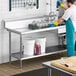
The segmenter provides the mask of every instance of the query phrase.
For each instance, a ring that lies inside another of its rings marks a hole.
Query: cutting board
[[[70,72],[74,74],[76,74],[76,56],[72,57],[69,57],[57,60],[52,61],[51,64],[52,65],[56,67],[64,70]]]

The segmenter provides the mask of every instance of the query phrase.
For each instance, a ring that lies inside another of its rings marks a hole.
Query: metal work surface
[[[17,28],[19,29],[12,29],[6,28],[7,30],[13,32],[18,33],[24,35],[22,34],[27,34],[34,33],[47,31],[54,30],[58,29],[60,27],[54,27],[50,28],[46,28],[42,29],[32,30],[24,28],[19,28],[21,29]]]
[[[33,30],[26,28],[19,28],[13,29],[5,28],[9,31],[14,32],[20,34],[29,34],[34,33],[47,31],[59,29],[57,30],[60,31],[60,29],[65,27],[65,25],[63,26],[53,27],[40,29]]]

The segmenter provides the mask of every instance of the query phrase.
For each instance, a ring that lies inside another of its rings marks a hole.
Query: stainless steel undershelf
[[[38,57],[45,56],[53,54],[62,53],[60,52],[65,52],[66,51],[66,47],[64,46],[65,47],[58,46],[54,46],[52,47],[48,47],[46,48],[46,52],[42,54],[38,55],[24,55],[23,53],[21,58],[20,57],[20,52],[12,53],[12,57],[16,58],[20,60],[21,59],[21,60],[34,58]]]

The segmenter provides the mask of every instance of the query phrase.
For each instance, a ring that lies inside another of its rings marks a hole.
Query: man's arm
[[[62,17],[57,20],[59,24],[63,22],[64,20]],[[69,9],[68,8],[65,4],[63,9],[65,10]],[[65,13],[64,12],[64,14],[65,14]]]
[[[67,6],[64,6],[65,11],[66,10],[63,16],[56,21],[54,23],[55,26],[57,26],[63,22],[63,21],[68,19],[70,17],[70,13]]]

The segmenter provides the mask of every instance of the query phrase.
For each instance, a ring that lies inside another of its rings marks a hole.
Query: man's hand
[[[63,18],[59,18],[58,21],[59,24],[63,22],[65,20]]]
[[[57,26],[65,20],[63,18],[59,18],[58,20],[54,22],[54,25]]]

